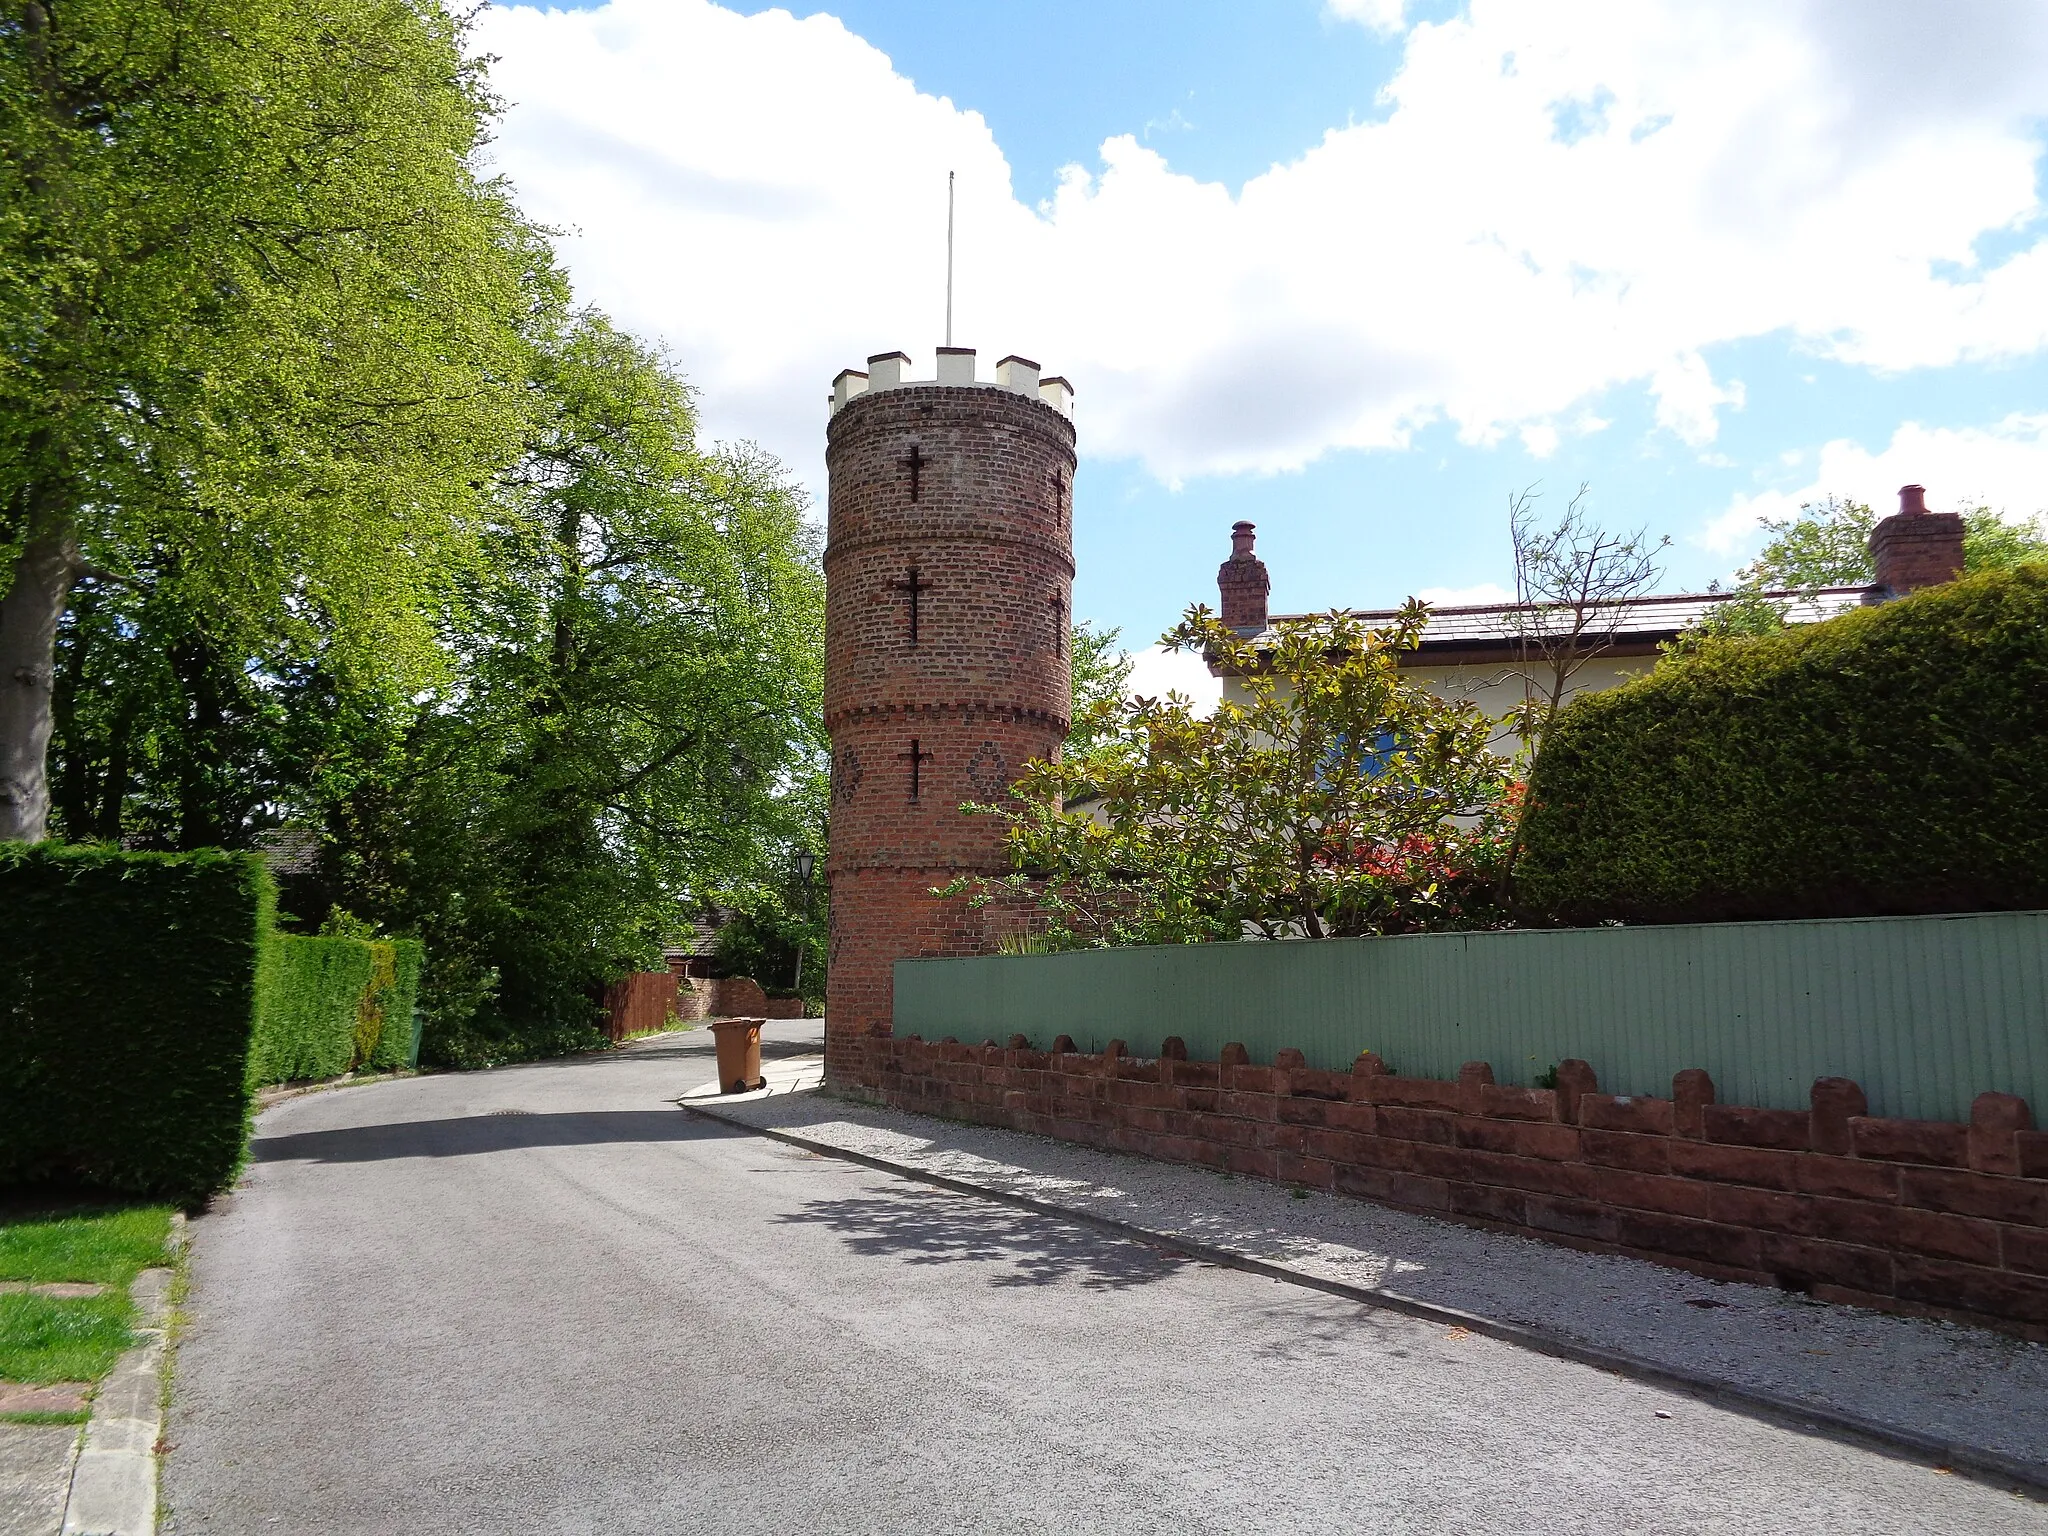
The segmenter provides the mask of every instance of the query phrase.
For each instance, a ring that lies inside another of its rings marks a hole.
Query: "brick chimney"
[[[1899,512],[1878,522],[1869,538],[1876,582],[1888,599],[1955,579],[1963,570],[1964,521],[1958,513],[1930,513],[1926,508],[1924,486],[1908,485],[1901,488]]]
[[[1263,629],[1267,623],[1270,582],[1266,567],[1254,554],[1255,524],[1243,521],[1234,524],[1232,531],[1232,555],[1219,567],[1218,580],[1222,623],[1237,629]]]

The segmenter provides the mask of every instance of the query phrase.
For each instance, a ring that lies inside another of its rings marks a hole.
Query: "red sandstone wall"
[[[1027,759],[1055,754],[1069,727],[1070,685],[1065,640],[1070,608],[1073,429],[1058,410],[999,388],[916,385],[859,396],[837,413],[828,431],[829,504],[825,721],[834,743],[828,872],[831,924],[826,1071],[837,1074],[849,1040],[891,1027],[893,962],[903,957],[979,953],[990,947],[982,915],[928,894],[962,872],[1004,872],[1007,861],[1000,824],[959,814],[962,801],[999,799]],[[907,582],[916,569],[919,623],[913,643]],[[916,796],[910,794],[912,741],[922,754]],[[920,459],[914,494],[909,462],[913,447]]]
[[[1587,1063],[1563,1062],[1555,1091],[1496,1086],[1487,1063],[1466,1064],[1457,1082],[1393,1077],[1368,1053],[1349,1074],[1306,1069],[1299,1051],[1281,1051],[1273,1067],[1250,1066],[1241,1047],[1226,1047],[1224,1062],[1130,1059],[1115,1041],[1102,1056],[1027,1049],[907,1039],[863,1039],[844,1049],[843,1080],[901,1108],[1352,1194],[1430,1215],[1597,1251],[1622,1252],[1722,1279],[1789,1286],[1828,1300],[1981,1322],[2048,1340],[2048,1133],[2034,1130],[2027,1103],[2009,1094],[1980,1094],[1969,1125],[1870,1117],[1861,1088],[1843,1078],[1816,1081],[1807,1112],[1719,1105],[1706,1072],[1679,1072],[1670,1099],[1601,1095]]]
[[[768,998],[755,980],[749,977],[689,978],[684,980],[677,1000],[676,1015],[684,1021],[739,1017],[794,1019],[808,1016],[802,998]]]

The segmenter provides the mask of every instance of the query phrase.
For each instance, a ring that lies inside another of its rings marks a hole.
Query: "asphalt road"
[[[164,1490],[174,1533],[433,1533],[924,1532],[2048,1532],[2048,1510],[2004,1491],[1552,1359],[798,1151],[690,1118],[665,1101],[711,1077],[708,1038],[692,1032],[603,1057],[341,1090],[292,1100],[265,1113],[246,1185],[196,1223],[191,1325],[178,1357]]]

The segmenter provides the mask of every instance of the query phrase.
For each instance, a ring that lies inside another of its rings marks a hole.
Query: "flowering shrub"
[[[1398,653],[1418,643],[1427,608],[1411,602],[1391,628],[1376,632],[1343,611],[1280,624],[1262,646],[1249,642],[1198,605],[1162,643],[1202,654],[1238,679],[1241,693],[1203,719],[1183,697],[1100,700],[1087,711],[1088,751],[1060,762],[1030,762],[1006,802],[962,808],[1007,820],[1014,873],[1002,880],[963,878],[945,891],[979,903],[1025,895],[1044,913],[1044,942],[1051,947],[1345,935],[1498,925],[1503,918],[1493,899],[1519,802],[1509,764],[1489,750],[1496,723],[1470,702],[1441,699],[1400,676]]]

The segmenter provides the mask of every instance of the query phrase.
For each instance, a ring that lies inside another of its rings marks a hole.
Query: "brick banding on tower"
[[[929,895],[961,873],[1003,874],[1008,867],[1002,826],[958,811],[963,801],[996,799],[1029,759],[1055,756],[1068,730],[1072,691],[1064,636],[1073,576],[1069,492],[1076,460],[1069,387],[1020,357],[1003,359],[996,383],[972,383],[972,353],[953,351],[945,383],[908,381],[901,353],[871,358],[869,374],[846,370],[835,380],[827,447],[829,485],[825,718],[834,753],[828,869],[832,939],[827,1004],[827,1074],[839,1081],[849,1042],[891,1030],[893,964],[898,958],[979,953],[992,948],[983,913]]]

